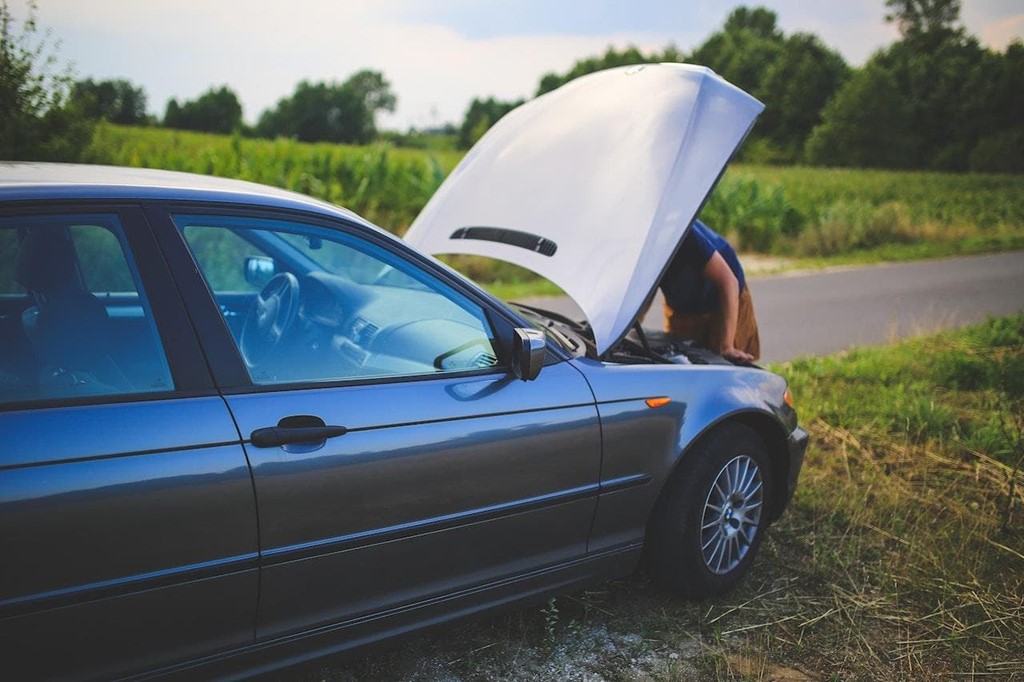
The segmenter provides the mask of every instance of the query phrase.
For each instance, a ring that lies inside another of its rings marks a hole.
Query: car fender
[[[571,362],[586,377],[593,393],[602,425],[601,495],[591,535],[591,551],[643,539],[648,519],[665,484],[693,446],[711,430],[733,419],[753,427],[765,440],[771,454],[777,484],[781,493],[790,477],[787,438],[795,426],[795,414],[784,402],[786,384],[782,377],[760,369],[714,365],[633,365],[605,363],[587,359],[576,359]],[[772,495],[784,505],[787,495]],[[772,508],[773,519],[782,508]],[[668,398],[668,403],[653,399]]]

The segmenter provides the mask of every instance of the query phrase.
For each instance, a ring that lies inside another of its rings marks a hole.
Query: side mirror
[[[244,278],[249,283],[260,289],[272,278],[275,273],[276,267],[273,259],[268,257],[253,256],[245,257],[244,266]]]
[[[531,381],[538,377],[546,357],[546,340],[542,331],[532,329],[517,328],[513,330],[512,356],[512,369],[516,377],[525,381]]]

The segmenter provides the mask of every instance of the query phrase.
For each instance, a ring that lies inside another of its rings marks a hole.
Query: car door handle
[[[263,448],[276,447],[288,444],[307,443],[316,443],[327,439],[344,435],[349,431],[346,427],[329,425],[308,427],[290,427],[281,425],[274,427],[267,427],[254,430],[251,434],[250,440],[254,446]]]

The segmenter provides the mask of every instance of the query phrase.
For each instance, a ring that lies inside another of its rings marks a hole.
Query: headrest
[[[75,257],[72,245],[65,229],[61,226],[37,226],[28,229],[19,247],[15,278],[18,283],[29,291],[46,294],[58,291],[73,281],[75,274]]]

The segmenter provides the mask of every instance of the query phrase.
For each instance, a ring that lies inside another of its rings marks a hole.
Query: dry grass
[[[778,623],[773,635],[792,644],[781,648],[787,655],[810,649],[818,672],[877,679],[937,679],[959,674],[1024,672],[1024,667],[1013,668],[1024,647],[1024,603],[1021,592],[1024,563],[1019,532],[1008,536],[1001,532],[1001,510],[1009,490],[1009,467],[981,453],[942,454],[924,446],[901,443],[866,444],[847,430],[818,421],[811,425],[821,462],[808,467],[801,484],[807,493],[794,507],[792,514],[774,530],[770,553],[803,555],[806,560],[793,568],[794,586],[775,607],[764,612]],[[781,622],[782,613],[794,617],[793,622]],[[1024,504],[1024,494],[1014,493],[1019,504]]]

